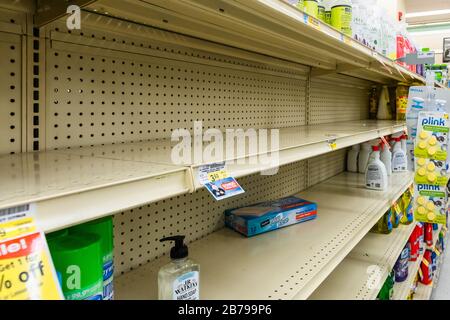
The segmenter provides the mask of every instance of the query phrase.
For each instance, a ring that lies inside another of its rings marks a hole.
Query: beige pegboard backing
[[[335,75],[324,78],[313,78],[311,81],[309,117],[310,124],[327,123],[342,121],[368,119],[368,108],[369,100],[368,96],[371,83],[367,81],[339,75]]]
[[[346,160],[347,148],[316,157],[306,160],[308,163],[308,187],[312,186],[332,177],[346,170]]]
[[[169,251],[170,245],[158,242],[161,237],[177,234],[185,234],[189,243],[199,239],[219,229],[224,227],[224,210],[226,209],[290,195],[305,189],[305,162],[303,161],[281,167],[278,174],[273,176],[263,176],[259,174],[248,176],[238,180],[246,192],[242,195],[216,202],[204,188],[192,194],[183,195],[154,203],[115,215],[114,220],[115,265],[117,274],[121,274],[161,256]]]
[[[48,149],[115,142],[148,140],[170,136],[172,130],[180,128],[192,129],[194,120],[202,120],[204,128],[250,128],[291,127],[305,124],[305,81],[280,68],[277,74],[272,65],[268,71],[256,63],[242,60],[242,66],[235,67],[239,59],[222,57],[179,47],[176,51],[173,45],[156,44],[149,40],[136,42],[122,36],[92,31],[84,28],[78,34],[57,32],[56,27],[48,36],[61,37],[48,42],[46,77],[46,141]],[[66,42],[80,42],[81,37],[82,43],[91,44],[93,39],[97,41],[97,47]],[[185,61],[186,53],[194,55],[195,60]],[[155,56],[162,53],[166,58]],[[220,58],[220,67],[216,62]]]
[[[22,50],[21,35],[0,32],[0,124],[0,154],[4,154],[21,152],[22,124],[22,114],[21,110],[22,104]]]

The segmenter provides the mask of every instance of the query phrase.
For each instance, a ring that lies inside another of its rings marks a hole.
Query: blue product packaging
[[[263,202],[249,206],[225,210],[225,222],[226,226],[248,237],[274,230],[287,226],[307,221],[316,218],[317,214],[317,204],[300,198],[295,196],[290,196],[273,201]]]

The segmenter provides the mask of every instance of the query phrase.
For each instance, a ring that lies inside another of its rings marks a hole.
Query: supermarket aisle
[[[440,271],[439,278],[436,288],[433,291],[431,298],[431,300],[450,300],[450,255],[448,251],[445,254],[443,263]],[[447,238],[447,245],[449,243]]]

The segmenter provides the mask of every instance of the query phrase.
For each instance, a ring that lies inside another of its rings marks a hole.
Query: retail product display
[[[309,15],[315,18],[318,18],[319,11],[319,7],[318,0],[304,0],[304,8],[303,10]]]
[[[352,37],[352,5],[351,0],[333,0],[331,4],[331,25],[338,30],[344,34]]]
[[[377,119],[380,120],[390,120],[392,119],[392,115],[390,105],[390,100],[388,88],[387,86],[383,86],[381,92],[378,102],[377,115]]]
[[[392,173],[392,154],[390,150],[390,145],[386,142],[388,141],[384,140],[381,145],[381,153],[380,158],[381,160],[385,166],[387,173],[387,174],[389,177]]]
[[[410,247],[408,242],[403,249],[395,264],[394,269],[395,281],[397,282],[401,282],[405,281],[408,276],[409,267],[408,263],[410,255]]]
[[[408,97],[409,89],[406,83],[399,83],[396,89],[396,119],[402,121],[406,120],[406,114],[408,101]]]
[[[372,152],[369,158],[368,163],[365,174],[366,187],[370,189],[380,190],[384,190],[387,188],[388,180],[388,176],[385,165],[383,163],[380,159],[380,155],[379,146],[372,146]]]
[[[177,236],[167,237],[160,240],[161,242],[168,241],[174,241],[175,243],[170,252],[171,262],[162,267],[161,268],[158,273],[158,298],[161,300],[200,300],[200,266],[192,260],[188,258],[188,248],[184,243],[184,236]]]
[[[358,172],[358,159],[360,150],[360,146],[358,145],[353,145],[347,156],[347,171],[352,172]]]
[[[366,168],[369,160],[369,157],[372,151],[372,147],[371,147],[370,143],[366,142],[361,145],[361,147],[358,158],[358,172],[360,173],[364,173],[366,172]]]
[[[274,230],[294,224],[304,222],[316,218],[317,214],[317,206],[315,203],[293,196],[277,200],[259,203],[249,206],[225,210],[225,222],[226,226],[248,237]]]
[[[392,153],[392,171],[395,172],[399,172],[406,171],[407,169],[407,157],[402,147],[401,140],[401,138],[394,138],[394,145]]]
[[[102,300],[103,290],[103,257],[100,236],[89,233],[83,234],[79,233],[75,235],[67,234],[61,234],[48,238],[48,243],[51,254],[60,282],[64,296],[68,300]]]
[[[384,234],[388,234],[392,232],[393,228],[392,219],[392,208],[390,208],[378,221],[372,228],[371,231],[372,232]]]
[[[91,233],[99,236],[102,250],[103,272],[103,300],[112,300],[114,295],[113,284],[114,265],[113,260],[113,224],[112,217],[106,217],[94,221],[79,225],[71,228],[69,233],[74,234],[82,233],[81,234]]]
[[[391,300],[393,295],[394,285],[395,282],[394,279],[395,276],[393,271],[391,271],[388,276],[383,285],[377,297],[378,300]]]
[[[69,300],[82,300],[86,299],[91,300],[112,300],[114,296],[113,285],[113,275],[114,271],[113,256],[113,230],[112,217],[107,217],[48,234],[47,239],[52,257],[54,262],[65,297]],[[100,272],[102,280],[100,296],[98,293],[98,284],[97,277]],[[100,255],[101,265],[100,270],[97,263],[98,255]],[[87,259],[93,259],[89,262],[86,262]]]

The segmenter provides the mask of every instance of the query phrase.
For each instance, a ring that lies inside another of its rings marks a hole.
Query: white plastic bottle
[[[372,152],[370,156],[369,162],[367,166],[365,174],[366,188],[377,190],[386,190],[388,183],[388,178],[385,165],[383,163],[380,159],[380,150],[379,146],[372,146]]]
[[[401,142],[401,146],[402,150],[406,153],[405,154],[407,153],[406,144],[407,138],[405,134],[403,134],[400,136]]]
[[[358,157],[360,149],[360,146],[358,145],[353,145],[351,149],[348,153],[347,158],[347,171],[352,172],[358,172]]]
[[[382,88],[379,100],[377,116],[378,121],[379,120],[392,120],[392,114],[390,106],[390,101],[388,88],[385,84]]]
[[[358,172],[361,173],[365,173],[366,167],[367,166],[369,157],[371,153],[371,147],[370,143],[366,142],[362,144],[360,154],[359,152],[358,165]]]
[[[158,294],[159,300],[200,300],[199,289],[199,278],[200,266],[188,258],[188,247],[183,243],[184,239],[184,236],[173,236],[171,237],[164,238],[159,241],[175,241],[175,246],[171,248],[170,254],[171,262],[160,268],[158,275]]]
[[[406,154],[402,148],[401,141],[401,137],[397,137],[393,139],[395,141],[392,153],[392,171],[395,172],[399,172],[406,171],[407,169],[407,161]]]
[[[389,177],[392,173],[392,154],[390,150],[390,148],[388,144],[382,144],[382,148],[380,156],[381,161],[382,161],[385,166],[387,174]]]

